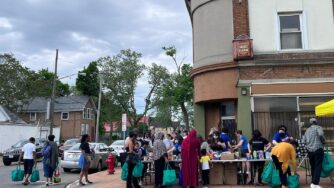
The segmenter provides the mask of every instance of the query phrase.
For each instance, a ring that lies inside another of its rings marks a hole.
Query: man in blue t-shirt
[[[272,142],[274,146],[281,142],[288,142],[292,139],[294,138],[290,137],[288,136],[290,135],[288,135],[286,126],[282,125],[279,128],[278,132],[274,135]]]
[[[238,139],[238,144],[233,147],[235,149],[240,148],[241,157],[244,158],[246,158],[248,151],[248,142],[246,136],[243,135],[242,130],[237,130],[236,133],[236,135]],[[248,175],[247,177],[250,177],[250,162],[248,161],[242,163],[242,172]],[[247,182],[247,179],[244,181]]]
[[[228,129],[227,128],[223,128],[222,131],[222,133],[220,135],[220,140],[221,138],[224,142],[226,146],[223,150],[223,152],[224,152],[228,151],[232,148],[230,143],[231,141],[231,140],[227,133],[228,133]]]

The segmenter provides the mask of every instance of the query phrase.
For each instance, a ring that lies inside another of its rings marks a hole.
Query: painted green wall
[[[246,136],[248,140],[251,139],[252,135],[252,124],[251,111],[250,88],[250,84],[239,84],[237,89],[238,97],[238,110],[237,114],[238,124],[238,129],[242,130],[244,135]],[[241,92],[242,88],[243,88],[247,89],[247,93],[246,95],[242,95]]]
[[[196,104],[194,104],[194,126],[199,135],[201,135],[203,138],[205,135],[205,109],[204,105]]]

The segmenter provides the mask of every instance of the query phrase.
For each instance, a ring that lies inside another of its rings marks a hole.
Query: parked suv
[[[3,156],[2,159],[5,166],[7,166],[11,165],[12,162],[17,162],[19,159],[20,154],[24,145],[29,142],[28,139],[24,139],[19,141],[8,149],[7,149],[3,152]],[[43,147],[47,141],[47,139],[37,139],[35,140],[36,150],[36,158],[39,159],[43,157],[42,155],[42,151],[41,151]]]

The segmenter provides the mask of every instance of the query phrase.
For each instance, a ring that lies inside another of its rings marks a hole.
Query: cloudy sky
[[[179,52],[179,56],[184,56],[187,62],[192,63],[192,48],[191,23],[183,0],[2,0],[0,8],[0,53],[12,53],[26,66],[34,70],[45,68],[54,71],[55,48],[59,50],[58,72],[60,77],[76,73],[91,61],[103,56],[114,55],[122,49],[130,48],[143,54],[142,63],[148,65],[155,62],[174,70],[172,62],[163,53],[161,47],[175,45]],[[140,80],[136,93],[137,105],[141,109],[143,98],[147,91],[147,85],[144,78]],[[62,80],[73,85],[76,77]]]

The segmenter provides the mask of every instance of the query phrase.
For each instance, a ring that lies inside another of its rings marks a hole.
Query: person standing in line
[[[287,179],[287,175],[291,175],[291,171],[289,166],[290,162],[292,163],[292,167],[293,175],[296,175],[297,166],[296,153],[296,148],[298,147],[298,143],[293,140],[289,142],[291,143],[283,142],[282,142],[273,147],[271,154],[272,156],[272,160],[276,167],[279,171],[282,188],[288,188]]]
[[[223,150],[223,152],[229,151],[232,147],[231,146],[231,142],[230,144],[231,140],[230,137],[228,135],[228,127],[227,129],[226,127],[222,129],[222,133],[220,135],[220,139],[224,140],[225,146],[226,146]]]
[[[133,177],[132,174],[133,170],[139,159],[136,155],[135,150],[135,144],[137,137],[137,136],[136,132],[133,131],[129,133],[129,135],[125,141],[125,149],[127,153],[128,174],[127,179],[127,184],[126,188],[132,188],[133,186],[136,188],[140,188],[140,186],[138,182],[138,179]]]
[[[24,178],[23,185],[27,185],[30,183],[29,180],[30,176],[31,176],[34,164],[34,161],[36,157],[36,152],[35,139],[36,138],[33,137],[29,138],[29,142],[23,146],[22,151],[19,157],[19,164],[22,157],[23,155],[24,171],[25,176]]]
[[[80,174],[79,185],[83,186],[87,185],[82,182],[83,175],[84,176],[87,183],[91,184],[94,182],[89,181],[88,178],[88,173],[92,159],[91,158],[92,151],[91,150],[88,141],[89,143],[90,138],[88,134],[83,134],[85,135],[82,135],[80,147],[81,151],[81,153],[79,161],[79,166],[81,170]]]
[[[201,165],[202,181],[203,188],[208,188],[209,182],[209,177],[210,167],[209,165],[210,157],[209,157],[206,149],[201,149],[201,156],[202,154],[200,161]]]
[[[59,156],[57,144],[54,141],[55,136],[53,135],[49,135],[48,137],[48,141],[44,147],[42,151],[43,155],[43,165],[44,177],[46,177],[46,186],[52,185],[53,184],[52,181],[53,173],[56,168],[58,164],[58,156]]]
[[[306,148],[308,151],[308,156],[311,168],[311,173],[312,179],[311,188],[321,188],[321,186],[319,186],[321,171],[322,171],[322,164],[324,156],[324,133],[322,127],[320,127],[317,123],[317,119],[315,118],[311,118],[310,120],[311,126],[307,129],[303,138],[303,142],[305,143]]]
[[[154,141],[153,148],[153,153],[155,172],[155,188],[160,188],[162,187],[163,179],[163,173],[165,165],[166,162],[168,161],[167,156],[167,150],[165,145],[163,141],[164,134],[162,133],[157,133],[156,137]]]
[[[200,148],[200,142],[196,135],[198,134],[194,128],[189,134],[185,140],[183,142],[181,147],[182,149],[181,155],[182,163],[182,180],[183,186],[188,187],[197,187],[198,185],[198,163],[201,155]]]
[[[263,151],[263,153],[265,153],[271,148],[271,144],[267,139],[263,138],[261,132],[258,130],[254,130],[252,139],[249,141],[248,145],[248,149],[249,153],[253,153],[255,151]],[[254,162],[254,166],[258,171],[258,183],[259,185],[263,185],[261,176],[264,169],[265,162],[263,161],[257,161],[259,162]],[[251,180],[249,183],[249,184],[253,184],[254,182],[255,173],[254,175],[252,170],[251,172]]]

